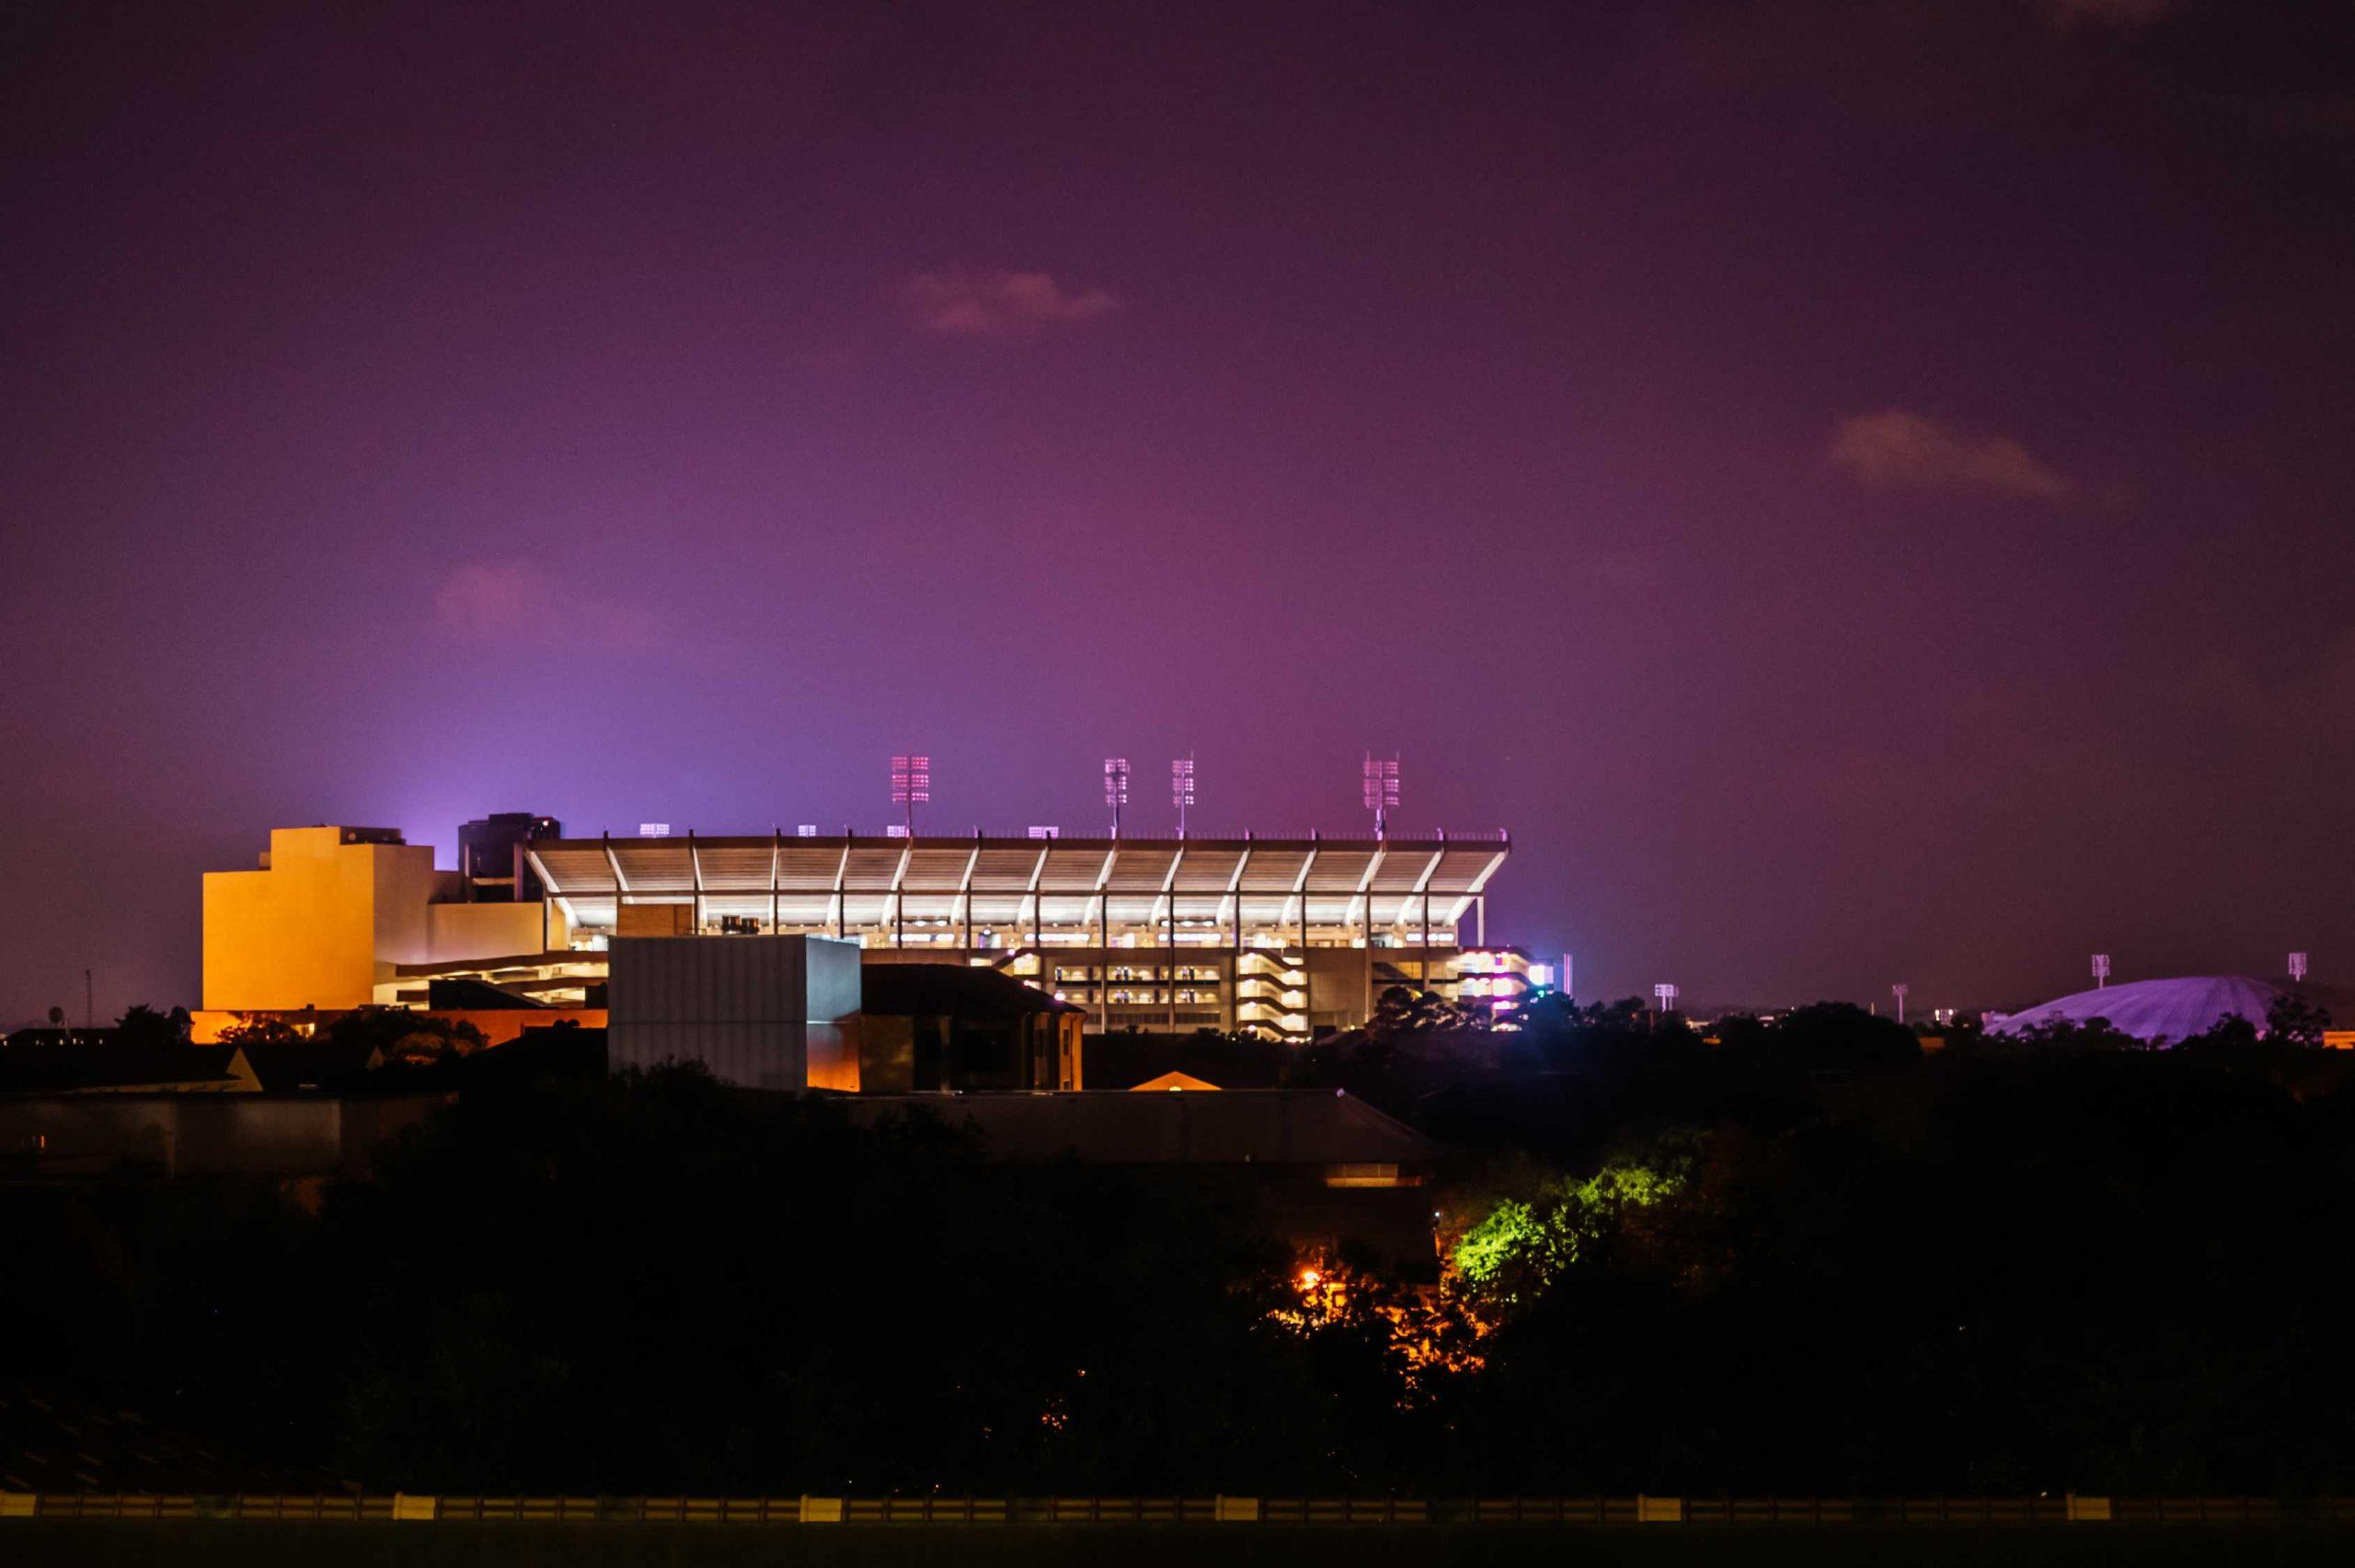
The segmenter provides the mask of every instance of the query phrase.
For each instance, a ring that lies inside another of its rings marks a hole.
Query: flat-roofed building
[[[476,970],[511,957],[512,978],[526,984],[544,983],[553,959],[572,945],[560,913],[544,902],[480,902],[461,872],[437,870],[432,845],[409,845],[396,830],[343,826],[274,829],[255,869],[205,873],[202,887],[202,1009],[194,1015],[194,1038],[205,1042],[242,1018],[308,1019],[378,1004],[423,1003],[430,978],[455,968]]]
[[[505,954],[537,954],[569,945],[566,933],[550,928],[542,904],[474,902],[460,874],[437,870],[431,845],[408,845],[397,830],[341,826],[272,830],[270,847],[253,870],[206,873],[203,878],[203,1005],[208,1011],[288,1012],[307,1009],[340,1010],[370,1005],[401,966],[480,960]]]
[[[649,1069],[672,1061],[699,1063],[722,1081],[744,1087],[797,1091],[818,1088],[854,1093],[860,1089],[857,1036],[861,967],[857,950],[848,944],[803,934],[735,938],[617,938],[612,951],[608,1047],[611,1067]]]

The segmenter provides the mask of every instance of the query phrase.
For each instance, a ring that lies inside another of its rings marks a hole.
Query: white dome
[[[2082,1024],[2095,1018],[2106,1019],[2116,1030],[2147,1042],[2175,1042],[2207,1032],[2224,1017],[2236,1014],[2262,1031],[2271,1003],[2285,989],[2250,977],[2211,976],[2164,979],[2130,982],[2077,992],[2006,1015],[1991,1015],[1986,1026],[1990,1034],[2017,1035],[2036,1026],[2057,1023]]]

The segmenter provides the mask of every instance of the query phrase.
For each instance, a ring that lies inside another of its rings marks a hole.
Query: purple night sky
[[[0,429],[0,1026],[59,1004],[196,1001],[200,872],[249,865],[273,823],[381,823],[451,851],[464,818],[532,808],[589,833],[657,818],[713,832],[886,822],[889,753],[930,751],[936,830],[1097,826],[1101,757],[1136,761],[1139,830],[1163,830],[1166,757],[1199,755],[1198,830],[1357,832],[1362,751],[1403,756],[1402,831],[1513,830],[1490,935],[1580,960],[1580,991],[1770,1004],[1911,984],[1913,1007],[2021,1001],[2081,984],[2087,951],[2114,951],[2120,974],[2277,970],[2301,946],[2324,981],[2355,977],[2355,865],[2345,827],[2354,763],[2355,6],[2211,0],[1442,6],[109,7],[31,2],[4,17],[6,423]]]

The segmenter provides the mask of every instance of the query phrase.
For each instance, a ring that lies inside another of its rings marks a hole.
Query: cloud
[[[435,593],[435,616],[438,628],[451,635],[472,638],[498,638],[528,623],[545,604],[545,597],[526,563],[475,563],[458,567],[441,583]]]
[[[901,293],[914,324],[924,330],[956,337],[1008,336],[1049,326],[1080,323],[1098,318],[1120,309],[1121,301],[1101,289],[1069,290],[1044,272],[1005,271],[987,274],[955,272],[920,273],[908,280]]]
[[[1832,466],[1845,470],[1862,486],[1876,490],[1907,488],[1994,495],[2054,502],[2071,498],[2080,492],[2077,483],[2041,462],[2010,439],[1961,431],[1914,413],[1892,409],[1847,418],[1835,429],[1827,456]]]
[[[2174,8],[2175,0],[2047,0],[2053,19],[2064,26],[2089,24],[2131,28],[2147,26],[2159,21]]]
[[[437,630],[454,640],[473,643],[559,641],[576,646],[586,643],[618,652],[656,647],[663,635],[660,617],[641,607],[576,593],[557,581],[550,569],[521,560],[465,563],[451,571],[434,589],[434,618]]]

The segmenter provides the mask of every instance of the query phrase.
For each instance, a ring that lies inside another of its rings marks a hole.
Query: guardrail
[[[1451,1526],[1592,1528],[1660,1524],[1711,1527],[1895,1525],[1941,1527],[2027,1527],[2067,1524],[2355,1526],[2355,1497],[2282,1499],[2254,1497],[2149,1498],[2088,1496],[1833,1498],[1627,1496],[1624,1497],[1287,1498],[1218,1495],[1203,1497],[647,1497],[67,1494],[0,1493],[0,1518],[294,1522],[299,1523],[639,1524],[754,1526],[835,1524],[902,1526],[1268,1524],[1360,1527]]]

